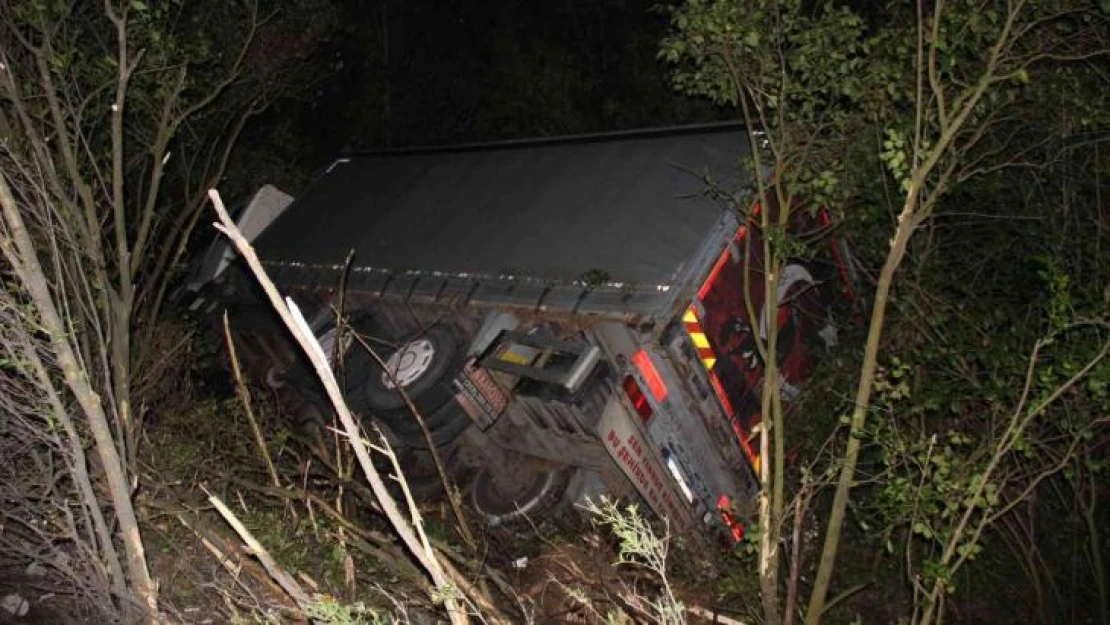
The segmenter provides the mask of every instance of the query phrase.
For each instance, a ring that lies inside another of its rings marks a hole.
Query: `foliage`
[[[21,0],[0,5],[0,197],[6,298],[26,302],[29,313],[13,322],[26,326],[24,350],[41,341],[49,346],[39,367],[21,369],[22,379],[52,397],[54,417],[38,425],[65,424],[70,471],[90,516],[104,515],[93,554],[104,561],[119,609],[157,611],[156,587],[149,574],[134,505],[136,456],[148,410],[160,406],[158,378],[182,341],[157,354],[160,311],[203,204],[202,191],[222,177],[243,127],[277,95],[302,85],[304,75],[293,70],[289,54],[260,54],[255,45],[272,35],[278,23],[258,14],[255,4],[123,1],[74,3]],[[103,474],[91,474],[77,449],[88,444],[95,453]],[[107,494],[110,505],[97,498],[93,485]],[[113,549],[118,538],[126,568]]]
[[[388,618],[377,611],[367,607],[363,603],[346,604],[340,603],[330,596],[316,595],[312,604],[305,609],[305,616],[313,621],[328,625],[383,625],[390,622]]]
[[[817,575],[806,622],[821,619],[849,491],[858,490],[856,462],[879,484],[863,502],[851,501],[863,524],[883,527],[889,551],[907,564],[907,580],[916,597],[912,619],[930,623],[942,607],[953,569],[976,558],[986,534],[1014,526],[1013,507],[1037,500],[1040,490],[1061,492],[1054,482],[1083,455],[1080,440],[1098,440],[1101,388],[1105,275],[1098,186],[1106,167],[1091,143],[1106,135],[1106,116],[1091,105],[1104,80],[1087,64],[1110,51],[1106,14],[1088,2],[930,3],[889,2],[873,9],[832,3],[690,0],[671,10],[673,31],[660,54],[675,65],[675,87],[740,109],[752,133],[752,167],[768,174],[759,198],[806,198],[840,213],[863,267],[881,265],[853,408],[843,422],[849,430]],[[760,521],[766,540],[760,544],[765,619],[778,620],[778,525],[785,520],[781,439],[792,432],[775,419],[762,478],[768,499]],[[1106,601],[1099,558],[1087,549],[1102,606]],[[776,414],[774,393],[764,388],[763,415]],[[1079,505],[1058,498],[1038,514]],[[775,237],[786,234],[763,218],[761,227]],[[787,245],[766,251],[768,268]],[[1028,351],[1035,347],[1035,375],[1029,373]],[[1080,295],[1072,272],[1085,276]],[[905,259],[913,273],[897,273]],[[1097,506],[1082,504],[1088,519]],[[795,617],[789,604],[782,618]]]
[[[671,10],[672,34],[663,41],[660,56],[675,65],[674,86],[685,94],[707,97],[716,104],[741,108],[750,126],[762,133],[772,160],[764,166],[782,178],[785,194],[808,198],[816,206],[841,207],[845,198],[842,139],[858,127],[851,116],[858,111],[865,86],[864,68],[871,44],[864,36],[864,21],[847,7],[822,2],[814,12],[804,11],[802,0],[739,2],[693,0]]]
[[[429,0],[359,2],[348,0],[333,4],[342,15],[346,27],[336,36],[337,74],[321,85],[321,97],[302,109],[303,134],[329,146],[326,151],[463,143],[671,125],[724,118],[724,112],[706,103],[683,98],[668,88],[665,67],[655,60],[657,44],[667,28],[666,17],[653,10],[656,0],[629,0],[617,3],[588,0],[524,4],[508,0],[449,6]]]
[[[78,430],[62,402],[62,395],[51,376],[56,361],[30,298],[15,285],[9,267],[2,267],[0,298],[0,412],[0,498],[3,502],[3,529],[0,533],[0,594],[24,597],[37,606],[61,605],[87,620],[107,622],[117,616],[112,595],[122,589],[122,572],[105,516],[97,505],[85,450],[90,440],[82,428]],[[56,592],[67,598],[62,602],[41,596]]]
[[[678,625],[686,622],[685,607],[675,596],[668,579],[667,560],[670,536],[665,533],[662,537],[652,528],[648,519],[640,513],[637,506],[632,504],[623,509],[614,501],[603,497],[600,502],[588,501],[585,509],[594,517],[595,521],[607,527],[617,537],[619,558],[616,564],[626,564],[645,568],[655,575],[662,586],[662,593],[656,599],[646,599],[654,622],[663,625]]]
[[[825,3],[810,13],[801,2],[731,2],[692,0],[673,10],[671,17],[674,34],[663,42],[661,56],[676,64],[675,88],[739,108],[747,130],[750,168],[754,173],[756,205],[768,208],[748,217],[761,232],[760,277],[748,278],[743,291],[756,290],[762,294],[762,312],[748,305],[748,322],[754,327],[759,317],[774,318],[779,307],[777,278],[789,256],[800,257],[797,233],[790,233],[792,214],[807,204],[812,211],[823,206],[842,213],[848,197],[844,142],[861,125],[862,68],[869,52],[861,19],[848,9]],[[786,429],[778,379],[777,326],[755,341],[765,372],[760,394],[762,422],[759,440],[761,494],[759,504],[759,569],[764,618],[773,623],[780,619],[780,610],[793,619],[794,606],[779,607],[780,536],[786,513]],[[787,604],[796,600],[796,572],[794,586],[787,589]],[[744,238],[745,258],[750,253],[751,237]]]

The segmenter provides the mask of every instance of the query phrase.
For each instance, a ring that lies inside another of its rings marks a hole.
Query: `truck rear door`
[[[811,374],[815,363],[815,349],[823,338],[827,343],[836,340],[823,295],[822,283],[838,278],[835,259],[785,263],[776,282],[779,305],[773,320],[764,312],[766,274],[762,257],[763,236],[753,222],[740,226],[719,256],[682,317],[682,323],[709,378],[711,386],[754,468],[759,471],[758,440],[751,433],[760,422],[760,396],[765,368],[756,345],[757,339],[766,337],[771,322],[778,326],[776,345],[782,395],[788,399],[796,395],[802,382]],[[824,227],[820,218],[812,218],[801,212],[793,227],[812,230]]]

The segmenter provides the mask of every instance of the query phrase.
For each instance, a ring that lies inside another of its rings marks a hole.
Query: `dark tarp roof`
[[[740,153],[747,143],[742,128],[728,126],[594,137],[584,139],[426,152],[421,151],[348,156],[335,161],[255,243],[265,261],[329,265],[342,264],[349,250],[355,250],[354,266],[391,270],[519,276],[569,282],[591,272],[607,273],[609,281],[659,285],[670,284],[712,230],[720,216],[721,204],[706,197],[705,175],[723,190],[734,191],[741,186]]]

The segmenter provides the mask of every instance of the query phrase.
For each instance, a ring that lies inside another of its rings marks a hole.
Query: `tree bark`
[[[113,505],[119,524],[127,561],[127,573],[132,591],[138,599],[147,619],[153,619],[158,609],[156,589],[147,568],[144,546],[131,498],[125,468],[112,433],[112,429],[100,398],[92,386],[86,371],[81,368],[72,345],[66,336],[66,326],[50,292],[49,283],[37,256],[34,244],[4,175],[0,172],[0,207],[9,239],[0,240],[0,247],[30,296],[43,329],[49,335],[51,347],[61,369],[67,386],[73,394],[86,417],[103,467]]]
[[[860,435],[865,425],[874,383],[878,351],[893,277],[903,258],[909,241],[916,226],[914,216],[917,194],[916,186],[908,196],[901,214],[895,235],[891,242],[891,248],[880,274],[876,290],[871,319],[849,432],[849,437],[832,505],[818,569],[816,574],[805,621],[806,625],[817,625],[822,615],[839,545],[839,539],[861,445]]]

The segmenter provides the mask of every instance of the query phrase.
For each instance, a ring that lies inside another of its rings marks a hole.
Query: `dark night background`
[[[519,0],[497,0],[475,3],[422,1],[360,2],[347,0],[316,8],[336,28],[320,35],[311,60],[321,76],[309,92],[275,103],[247,133],[242,147],[247,159],[262,158],[279,170],[274,181],[299,188],[307,174],[339,152],[480,142],[688,124],[736,118],[735,112],[677,93],[671,86],[666,62],[658,58],[660,41],[668,31],[669,18],[665,10],[654,0],[526,2]],[[267,170],[238,162],[257,175]],[[255,154],[251,147],[266,146]]]
[[[324,135],[345,148],[389,147],[470,142],[536,136],[551,136],[700,121],[720,116],[707,105],[680,96],[670,89],[665,62],[657,59],[659,42],[668,30],[668,16],[652,2],[642,0],[529,2],[514,0],[473,3],[415,1],[366,3],[347,8],[352,20],[352,37],[337,50],[345,64],[320,98],[322,118],[333,118],[336,124],[323,126]]]

